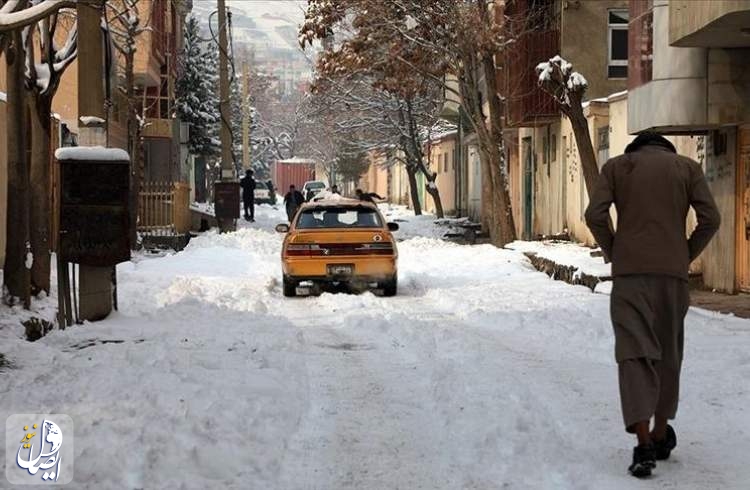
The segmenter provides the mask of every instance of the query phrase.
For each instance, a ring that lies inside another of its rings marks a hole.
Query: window
[[[323,207],[319,208],[309,208],[300,213],[296,225],[298,229],[325,228],[343,228],[382,227],[382,222],[378,213],[373,209],[365,207]]]
[[[619,79],[627,78],[628,60],[628,27],[629,15],[628,10],[608,10],[608,78]]]

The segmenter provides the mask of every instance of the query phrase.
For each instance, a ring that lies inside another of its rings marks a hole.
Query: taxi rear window
[[[296,225],[297,229],[332,228],[363,228],[382,227],[382,222],[380,216],[375,210],[364,207],[321,207],[307,209],[299,214]]]

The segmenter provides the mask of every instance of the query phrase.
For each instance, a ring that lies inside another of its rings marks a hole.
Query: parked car
[[[316,195],[327,188],[326,182],[315,180],[305,182],[302,192],[306,200],[309,201]]]
[[[384,296],[394,296],[397,292],[397,247],[392,232],[398,230],[398,223],[387,223],[375,204],[349,199],[313,201],[302,205],[291,225],[281,224],[276,227],[277,232],[286,233],[282,249],[283,292],[286,297],[296,296],[300,283],[325,284],[345,284],[360,288],[382,289]]]
[[[256,182],[254,193],[255,204],[275,204],[272,200],[272,194],[268,186],[265,182],[257,181]]]

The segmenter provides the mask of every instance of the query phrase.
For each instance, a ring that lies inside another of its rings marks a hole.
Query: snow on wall
[[[55,158],[59,160],[73,160],[96,161],[129,161],[130,157],[126,151],[118,148],[106,148],[99,146],[87,147],[83,145],[78,147],[70,147],[60,148],[55,151]]]

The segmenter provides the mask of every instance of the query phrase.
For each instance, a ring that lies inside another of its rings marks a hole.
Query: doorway
[[[523,208],[524,212],[523,231],[523,237],[527,240],[531,239],[533,234],[533,183],[534,173],[532,139],[531,137],[524,137],[522,141],[522,150],[524,166],[523,175]]]
[[[738,289],[744,292],[750,292],[750,126],[745,126],[738,131],[738,145],[736,198],[737,250],[736,262],[737,266],[737,283]]]

